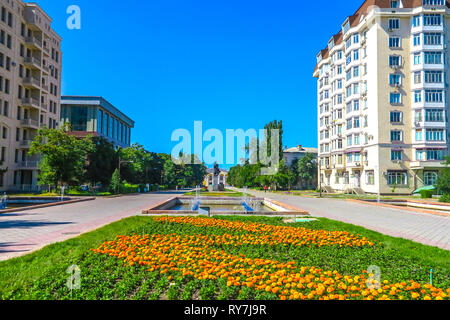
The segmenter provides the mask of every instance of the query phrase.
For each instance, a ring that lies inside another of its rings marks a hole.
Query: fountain
[[[5,192],[1,200],[0,205],[0,209],[3,210],[7,208],[7,197],[6,192]]]
[[[65,186],[62,186],[60,187],[61,191],[61,203],[64,199],[64,192],[66,188]]]
[[[196,186],[196,190],[195,188],[196,193],[195,197],[192,201],[191,199],[191,209],[192,211],[196,211],[198,210],[200,205],[199,194],[199,186]]]

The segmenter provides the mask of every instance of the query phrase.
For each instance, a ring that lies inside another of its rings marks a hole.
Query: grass
[[[69,240],[51,245],[28,255],[0,263],[0,299],[250,299],[270,299],[274,296],[244,288],[241,292],[237,287],[227,287],[225,279],[213,280],[199,280],[192,277],[182,277],[170,280],[167,275],[161,274],[157,271],[152,272],[141,266],[124,266],[122,261],[114,257],[91,253],[90,248],[96,248],[105,241],[114,239],[117,235],[142,234],[162,234],[175,233],[184,235],[222,233],[218,229],[175,224],[161,224],[148,217],[131,217]],[[442,288],[450,288],[450,252],[445,250],[387,236],[356,226],[321,218],[307,224],[298,223],[290,225],[310,229],[343,230],[366,237],[376,242],[375,247],[361,248],[312,247],[266,246],[243,245],[220,247],[228,253],[244,255],[251,258],[277,259],[279,261],[296,261],[303,266],[313,266],[329,270],[337,270],[342,274],[355,275],[373,265],[379,266],[382,272],[381,280],[402,281],[413,280],[423,283],[429,282],[429,270],[434,269],[434,286]],[[70,292],[65,285],[69,275],[66,271],[70,265],[77,265],[81,270],[81,280],[82,290]],[[216,217],[222,219],[257,222],[278,225],[284,225],[282,218],[254,217]]]

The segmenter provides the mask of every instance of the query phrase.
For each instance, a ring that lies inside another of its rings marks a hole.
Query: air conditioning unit
[[[388,174],[388,172],[383,172],[382,174],[383,176],[387,176]]]
[[[357,167],[361,166],[361,163],[357,163],[355,164]]]
[[[415,126],[418,127],[420,126],[420,123],[419,122],[415,122]]]

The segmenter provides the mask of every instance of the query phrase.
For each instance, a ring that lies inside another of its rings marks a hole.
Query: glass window
[[[387,175],[388,185],[407,185],[407,173],[402,171],[388,171],[388,177]]]
[[[426,171],[424,174],[424,183],[426,186],[430,186],[435,185],[438,179],[438,173],[434,171]]]

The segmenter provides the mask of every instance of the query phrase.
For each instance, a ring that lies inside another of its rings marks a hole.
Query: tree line
[[[41,128],[33,141],[28,155],[40,155],[38,184],[48,186],[79,186],[85,184],[92,186],[101,186],[104,191],[108,190],[115,192],[117,185],[124,183],[140,185],[156,185],[164,189],[169,189],[190,187],[202,184],[206,171],[206,166],[202,164],[186,164],[172,159],[171,155],[160,153],[149,152],[139,143],[126,148],[117,148],[105,138],[89,136],[85,138],[77,138],[69,134],[70,125],[66,125],[59,129]],[[119,176],[119,162],[120,164],[120,179]]]
[[[263,188],[266,186],[276,190],[289,190],[298,186],[306,188],[317,188],[317,163],[314,154],[307,154],[299,160],[287,165],[283,159],[283,122],[275,120],[265,125],[266,133],[264,141],[269,159],[271,156],[271,130],[275,129],[279,130],[279,140],[278,147],[279,157],[280,161],[273,175],[263,175],[260,170],[268,166],[262,164],[259,160],[259,149],[260,143],[259,139],[251,142],[246,147],[246,155],[250,156],[249,153],[250,149],[257,150],[256,158],[258,159],[257,164],[251,164],[248,158],[243,160],[244,164],[238,165],[231,168],[228,175],[227,180],[230,184],[236,187]],[[251,148],[250,144],[256,144],[256,147]]]

